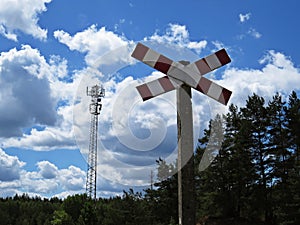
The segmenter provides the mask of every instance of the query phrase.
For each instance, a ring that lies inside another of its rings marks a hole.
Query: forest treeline
[[[195,165],[195,181],[197,222],[202,225],[206,224],[243,224],[252,225],[256,224],[275,225],[300,225],[300,101],[296,93],[292,91],[286,103],[278,93],[268,102],[262,97],[255,94],[249,96],[244,107],[240,108],[234,105],[230,105],[227,115],[218,115],[213,119],[201,138],[194,157]],[[136,192],[132,189],[126,190],[121,197],[99,198],[94,202],[88,199],[85,194],[70,196],[63,200],[56,198],[49,199],[31,198],[26,195],[5,198],[0,200],[0,225],[57,225],[61,224],[72,225],[177,225],[177,175],[169,175],[170,171],[176,170],[176,165],[167,165],[163,159],[157,160],[159,181],[142,193]],[[202,171],[199,170],[200,161],[203,156],[211,163],[208,168]]]

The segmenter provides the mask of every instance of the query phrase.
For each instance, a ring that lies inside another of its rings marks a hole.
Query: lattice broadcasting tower
[[[86,192],[88,197],[92,199],[96,199],[96,192],[97,170],[97,145],[98,123],[98,117],[100,113],[102,106],[101,102],[101,98],[105,96],[105,91],[103,87],[98,85],[95,85],[90,88],[90,90],[87,86],[87,96],[91,96],[91,102],[89,106],[89,110],[91,115],[90,128],[89,152],[88,155],[88,165],[86,185]]]

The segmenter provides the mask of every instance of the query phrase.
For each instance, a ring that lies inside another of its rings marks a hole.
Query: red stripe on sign
[[[221,64],[223,65],[227,64],[231,62],[231,60],[227,53],[225,49],[222,49],[220,50],[215,53]]]
[[[131,56],[134,57],[134,58],[140,60],[141,62],[149,49],[148,47],[140,43],[139,42],[136,46],[136,47]]]
[[[160,55],[154,67],[156,69],[159,71],[165,73],[163,74],[167,74],[168,71],[172,63],[172,60],[171,60],[166,57],[162,55]]]
[[[204,77],[201,77],[201,78],[196,88],[196,89],[205,94],[207,94],[209,89],[212,82],[213,81],[211,81],[208,79]]]
[[[232,93],[231,91],[225,88],[223,88],[222,92],[219,99],[219,102],[224,103],[222,104],[227,105],[228,102]]]
[[[203,75],[211,71],[211,70],[204,58],[201,59],[196,62],[195,63],[201,75]]]
[[[144,101],[145,101],[155,96],[152,95],[152,94],[150,90],[146,84],[142,84],[142,85],[136,87],[143,100]]]
[[[164,77],[158,79],[159,82],[165,91],[167,92],[175,89],[175,88],[169,79],[168,76],[164,76]]]

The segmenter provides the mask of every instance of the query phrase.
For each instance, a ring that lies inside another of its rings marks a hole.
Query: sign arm
[[[228,102],[232,92],[227,89],[202,76],[232,61],[231,60],[226,51],[222,49],[214,53],[195,62],[185,66],[178,62],[175,62],[163,55],[158,53],[146,46],[140,43],[138,43],[132,54],[133,57],[167,75],[154,81],[149,82],[139,86],[137,88],[144,101],[175,89],[184,83],[188,85],[219,102],[226,105]]]

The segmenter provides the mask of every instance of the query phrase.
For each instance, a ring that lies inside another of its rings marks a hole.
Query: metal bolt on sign
[[[136,59],[167,75],[150,82],[140,85],[136,87],[139,93],[144,101],[173,90],[176,89],[177,93],[177,117],[178,139],[178,201],[179,225],[191,225],[196,224],[194,176],[193,141],[193,125],[191,93],[191,87],[202,93],[225,105],[228,103],[232,92],[208,79],[202,76],[212,71],[231,62],[231,60],[226,51],[222,49],[214,53],[195,62],[191,63],[184,61],[176,62],[138,42],[131,56]]]

